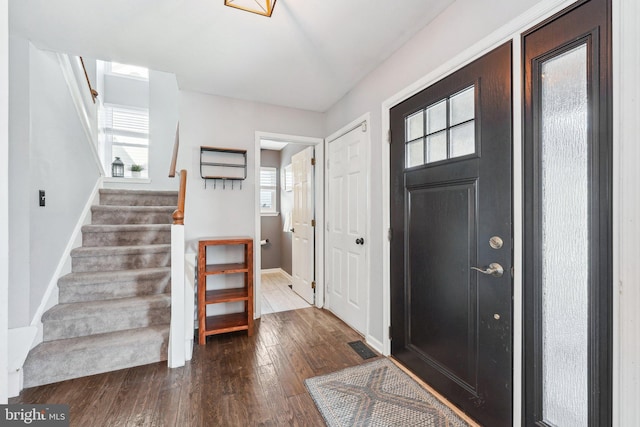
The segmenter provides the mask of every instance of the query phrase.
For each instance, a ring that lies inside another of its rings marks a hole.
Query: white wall
[[[326,123],[327,134],[331,134],[367,112],[371,112],[371,152],[370,156],[371,184],[371,203],[372,209],[370,216],[372,235],[367,237],[371,245],[371,270],[368,275],[371,279],[369,334],[381,343],[384,339],[382,261],[383,229],[382,171],[380,167],[383,140],[381,131],[381,106],[385,100],[421,78],[529,8],[540,0],[479,1],[473,0],[458,0],[448,8],[387,60],[378,68],[372,72],[327,112]]]
[[[178,179],[168,178],[169,165],[172,157],[176,128],[178,117],[179,92],[175,75],[149,69],[149,79],[148,84],[144,81],[119,77],[111,75],[105,75],[104,102],[135,106],[149,109],[149,126],[150,140],[148,173],[149,181],[132,182],[128,180],[117,181],[109,180],[104,184],[104,188],[120,188],[150,190],[176,190],[178,186]]]
[[[614,350],[614,394],[613,398],[614,426],[640,426],[640,336],[640,281],[637,268],[640,257],[640,192],[637,187],[640,180],[640,145],[637,140],[640,129],[640,84],[637,77],[640,72],[640,26],[640,5],[637,0],[613,0],[613,25],[614,143]]]
[[[125,77],[113,74],[104,74],[104,87],[102,97],[104,103],[116,104],[136,107],[141,108],[149,108],[149,82],[145,80]]]
[[[12,57],[18,57],[18,61],[10,63],[11,83],[16,82],[16,93],[11,93],[12,105],[18,108],[12,112],[9,124],[12,138],[9,142],[11,155],[26,161],[20,166],[11,169],[9,179],[11,186],[16,185],[20,191],[11,191],[9,198],[10,204],[17,203],[19,207],[10,218],[10,228],[25,231],[24,235],[12,233],[9,240],[10,247],[20,248],[17,254],[12,254],[9,276],[19,281],[11,284],[10,303],[10,323],[14,328],[28,325],[39,306],[72,234],[74,228],[99,176],[99,171],[91,153],[90,147],[74,106],[56,55],[50,52],[38,50],[27,42],[12,39],[11,48],[21,52],[12,51]],[[38,207],[38,193],[39,189],[46,190],[46,207]],[[15,100],[14,96],[27,96],[26,100]]]
[[[8,159],[9,155],[8,144],[8,84],[9,80],[8,33],[8,4],[7,0],[0,0],[0,202],[0,251],[0,404],[6,404],[8,400],[8,392],[7,388],[8,382],[8,356],[7,352],[8,344],[8,251],[8,231],[9,225],[7,200],[9,199],[8,188]]]
[[[323,114],[268,105],[185,91],[180,91],[180,151],[178,161],[178,169],[187,169],[188,175],[185,215],[185,224],[187,251],[197,252],[196,240],[203,237],[222,236],[244,236],[255,237],[255,220],[256,216],[255,195],[255,132],[258,131],[314,137],[324,136]],[[234,191],[229,188],[223,190],[220,184],[215,191],[210,181],[204,189],[204,180],[200,179],[199,164],[199,146],[209,146],[242,149],[247,149],[247,179],[242,182],[242,191],[236,182]]]
[[[10,72],[9,77],[9,139],[11,143],[9,147],[9,197],[11,201],[9,205],[9,218],[11,225],[9,232],[9,293],[11,297],[11,304],[9,308],[9,327],[13,328],[27,325],[31,322],[29,299],[30,277],[30,259],[29,255],[30,241],[30,226],[29,222],[30,202],[33,198],[30,189],[30,182],[26,174],[30,167],[30,151],[29,110],[30,106],[29,85],[29,41],[21,38],[9,37],[9,59],[12,70],[28,70],[24,72]]]

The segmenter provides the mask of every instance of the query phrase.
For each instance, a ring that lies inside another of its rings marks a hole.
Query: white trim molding
[[[8,109],[9,76],[8,5],[8,0],[0,0],[0,52],[0,172],[0,200],[5,201],[0,206],[0,404],[7,404],[8,398],[8,304],[9,264],[8,260],[9,246],[9,210],[7,200],[9,200],[9,172],[8,161],[9,155],[8,132]]]
[[[612,0],[613,78],[613,208],[613,260],[614,264],[613,283],[614,306],[613,311],[613,426],[640,426],[640,327],[640,282],[637,266],[640,255],[640,192],[637,187],[640,182],[640,145],[637,140],[640,133],[640,84],[638,78],[640,71],[640,3],[636,0]]]
[[[324,255],[324,226],[325,222],[324,215],[324,166],[324,142],[324,138],[311,137],[255,131],[255,170],[259,172],[261,157],[260,152],[262,139],[295,144],[313,145],[315,149],[316,168],[315,173],[315,210],[316,218],[315,236],[316,254],[315,258],[316,274],[316,291],[315,306],[322,309],[324,302]],[[261,256],[260,243],[261,227],[260,200],[260,173],[255,173],[255,228],[254,249],[254,317],[258,319],[261,315],[261,278],[259,273],[261,269]]]

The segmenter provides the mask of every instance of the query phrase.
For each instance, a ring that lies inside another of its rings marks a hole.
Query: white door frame
[[[371,212],[371,180],[370,147],[371,143],[370,124],[371,122],[370,113],[366,113],[335,132],[326,138],[327,154],[328,152],[328,144],[345,135],[354,129],[364,124],[366,137],[365,162],[365,175],[366,187],[365,191],[366,197],[366,212]],[[365,255],[365,267],[366,275],[365,279],[367,283],[365,301],[365,315],[366,319],[365,328],[365,340],[370,343],[376,348],[380,348],[381,343],[370,334],[370,287],[371,289],[370,276],[371,262],[370,251],[371,245],[374,240],[372,236],[370,219],[367,217],[365,228],[365,242],[369,242],[364,245]],[[329,185],[329,175],[327,172],[324,184],[327,191],[325,204],[327,209],[329,209],[328,191]],[[324,255],[328,260],[329,255],[327,252],[329,247],[326,247]],[[323,225],[324,235],[328,234],[328,230]],[[326,273],[329,277],[329,272]]]
[[[278,141],[295,144],[310,145],[315,146],[315,155],[316,161],[314,190],[316,223],[315,232],[316,293],[315,306],[321,308],[324,303],[324,231],[325,226],[324,213],[324,138],[309,137],[256,131],[255,136],[255,187],[255,226],[254,249],[254,318],[258,319],[261,315],[261,279],[260,275],[261,265],[261,218],[259,206],[260,190],[260,174],[259,174],[261,158],[260,151],[260,143],[262,139]]]
[[[9,194],[9,171],[8,167],[9,149],[8,129],[9,125],[9,104],[8,100],[9,82],[8,25],[8,1],[0,0],[0,14],[5,17],[0,24],[0,92],[2,96],[0,100],[0,200],[6,201],[0,209],[0,404],[7,404],[9,395],[8,378],[8,318],[9,296],[8,292],[9,282],[9,264],[8,260],[9,246],[8,234],[9,230],[9,210],[8,206]]]

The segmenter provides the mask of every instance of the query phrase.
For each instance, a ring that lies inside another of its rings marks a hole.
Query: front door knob
[[[470,269],[475,270],[483,274],[487,275],[491,275],[495,277],[502,277],[504,273],[504,269],[503,268],[500,264],[496,263],[490,263],[488,267],[486,269],[482,269],[477,267],[470,267]]]
[[[363,245],[364,243],[364,238],[357,238],[355,241],[356,245],[357,244]]]

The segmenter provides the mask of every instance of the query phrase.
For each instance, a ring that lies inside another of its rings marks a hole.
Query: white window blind
[[[260,172],[260,199],[261,213],[276,213],[276,199],[277,177],[277,169],[270,167],[261,167]]]
[[[148,109],[141,109],[105,104],[105,127],[107,144],[111,149],[111,159],[119,156],[125,165],[125,176],[130,175],[130,168],[132,164],[143,165],[142,177],[147,177],[149,138],[149,114]]]

